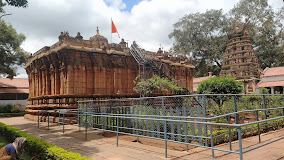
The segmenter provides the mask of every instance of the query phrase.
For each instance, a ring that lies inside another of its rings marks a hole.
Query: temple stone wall
[[[138,64],[132,56],[129,49],[122,38],[121,44],[108,44],[107,39],[100,35],[97,30],[97,34],[89,39],[91,40],[84,40],[80,33],[75,37],[71,37],[67,32],[63,33],[59,36],[59,41],[50,47],[44,47],[35,53],[27,60],[25,68],[29,78],[29,97],[27,101],[27,113],[36,115],[39,110],[44,110],[60,108],[77,108],[77,100],[97,100],[115,98],[120,98],[139,97],[139,93],[136,93],[133,89],[135,79],[139,73]],[[149,56],[153,58],[154,61],[163,63],[163,70],[170,70],[175,73],[175,77],[178,76],[181,81],[177,82],[181,86],[186,88],[191,91],[193,87],[192,81],[193,67],[190,60],[183,56],[179,56],[175,57],[165,52],[159,52],[159,54],[151,52],[147,52]],[[172,95],[172,91],[157,93],[157,95]],[[173,76],[169,78],[175,78]]]

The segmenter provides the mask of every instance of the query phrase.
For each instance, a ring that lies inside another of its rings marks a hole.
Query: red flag
[[[112,25],[111,23],[111,31],[112,29],[111,33],[117,33],[119,38],[120,38],[120,37],[116,28],[112,20],[111,21]]]

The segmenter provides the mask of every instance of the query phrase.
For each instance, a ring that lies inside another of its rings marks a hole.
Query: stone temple
[[[68,109],[77,108],[77,100],[97,100],[119,98],[139,97],[140,95],[133,90],[135,78],[139,75],[141,66],[135,57],[131,52],[131,47],[122,39],[119,44],[112,43],[108,43],[108,39],[99,34],[99,30],[97,28],[97,34],[88,40],[84,40],[79,32],[75,37],[69,36],[68,32],[60,32],[59,41],[51,46],[46,46],[36,52],[30,57],[27,60],[25,68],[28,75],[29,83],[29,97],[27,101],[27,118],[41,110],[62,109]],[[163,52],[160,48],[157,52],[152,52],[146,51],[140,48],[139,50],[144,53],[146,60],[156,64],[156,69],[150,70],[154,73],[157,69],[162,73],[167,73],[168,78],[179,80],[179,85],[192,92],[193,86],[193,66],[191,60],[184,56],[174,56],[167,52]],[[156,95],[168,95],[175,94],[171,91],[166,92],[156,92]],[[137,46],[135,42],[132,46]]]
[[[258,63],[258,59],[255,55],[249,36],[247,28],[245,24],[242,29],[238,28],[237,28],[233,31],[228,33],[228,37],[229,41],[227,45],[223,59],[223,63],[222,68],[220,74],[222,76],[231,76],[236,78],[236,80],[244,82],[244,88],[246,93],[256,92],[256,85],[261,72],[261,69],[259,64]]]

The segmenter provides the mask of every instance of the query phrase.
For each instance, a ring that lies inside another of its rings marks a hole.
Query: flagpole
[[[112,18],[110,18],[110,44],[112,44]]]

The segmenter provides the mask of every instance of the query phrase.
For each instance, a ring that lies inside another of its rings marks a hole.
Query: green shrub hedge
[[[18,113],[0,113],[0,117],[12,117],[23,116],[27,113],[25,112],[20,112]]]
[[[282,128],[284,128],[284,119],[280,119],[276,120],[260,123],[260,133],[265,133],[271,131],[278,130]],[[253,124],[248,126],[242,127],[242,133],[241,131],[242,138],[245,138],[258,135],[258,131],[257,124]],[[229,134],[224,134],[224,135],[214,138],[213,141],[214,145],[216,145],[229,142]],[[238,139],[237,133],[235,128],[232,128],[231,131],[231,140],[233,141]],[[213,131],[213,136],[217,136],[227,132],[229,131],[226,129],[221,129],[219,130]],[[208,145],[210,146],[210,141]],[[210,137],[210,134],[209,135]]]
[[[18,105],[12,104],[2,104],[4,105],[0,105],[0,113],[17,113],[21,112],[20,107]]]
[[[30,155],[37,156],[38,159],[57,160],[91,160],[90,158],[86,158],[81,156],[81,154],[77,153],[69,152],[61,148],[35,137],[29,135],[25,132],[19,130],[14,127],[0,123],[0,134],[1,134],[6,137],[8,141],[13,142],[16,137],[25,137],[27,140],[27,144],[25,148],[25,151],[29,153]]]

